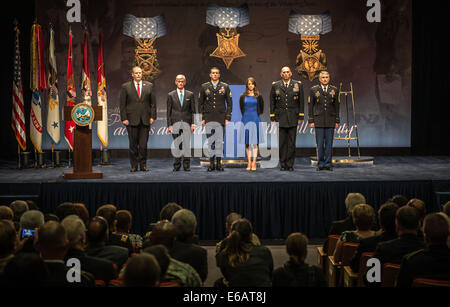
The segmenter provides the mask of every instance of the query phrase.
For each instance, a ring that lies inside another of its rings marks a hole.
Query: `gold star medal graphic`
[[[289,18],[289,32],[301,35],[302,49],[296,59],[296,63],[295,68],[298,73],[306,79],[313,80],[318,77],[320,71],[327,69],[327,62],[325,53],[320,49],[319,45],[320,35],[328,33],[332,31],[331,17],[328,12],[318,15],[304,15],[298,14],[292,11]]]
[[[220,7],[214,4],[208,5],[206,20],[207,24],[219,27],[219,33],[216,34],[218,43],[217,48],[209,56],[214,57],[221,58],[224,62],[228,70],[229,69],[234,59],[241,57],[245,57],[246,55],[239,47],[239,40],[240,34],[237,33],[237,27],[242,27],[249,24],[249,15],[248,6],[245,4],[237,8],[224,7]]]

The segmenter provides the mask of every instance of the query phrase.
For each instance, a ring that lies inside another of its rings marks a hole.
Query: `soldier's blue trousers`
[[[318,149],[318,167],[332,167],[332,147],[333,143],[334,127],[332,128],[315,128],[316,141]]]

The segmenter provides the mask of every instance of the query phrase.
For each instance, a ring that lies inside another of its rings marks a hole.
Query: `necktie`
[[[140,88],[140,83],[137,83],[137,92],[139,99],[141,95]]]
[[[180,100],[181,106],[183,106],[183,92],[180,92],[180,98],[179,96]]]

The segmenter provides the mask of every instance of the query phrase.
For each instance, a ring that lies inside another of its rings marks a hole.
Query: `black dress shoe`
[[[180,170],[180,168],[178,168],[174,167],[173,170],[175,172]]]
[[[146,172],[150,170],[145,166],[141,166],[140,169],[141,171]]]
[[[333,167],[329,166],[331,167],[325,167],[324,169],[329,171],[333,171]]]
[[[285,167],[281,167],[280,170],[281,171],[286,171],[287,169]]]
[[[289,167],[287,170],[292,172],[293,170],[294,172],[294,168],[293,167]]]
[[[190,167],[186,167],[185,169],[184,167],[184,171],[190,171]]]
[[[136,168],[132,167],[130,170],[130,172],[137,172],[137,166]]]

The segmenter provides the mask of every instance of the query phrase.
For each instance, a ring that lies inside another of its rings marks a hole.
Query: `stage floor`
[[[297,158],[295,164],[293,172],[281,172],[279,168],[263,169],[259,168],[255,171],[247,171],[243,168],[225,168],[225,172],[207,172],[205,167],[200,167],[200,159],[192,158],[190,173],[182,170],[173,173],[172,158],[147,159],[147,165],[151,170],[147,172],[141,172],[129,173],[129,159],[112,159],[109,166],[100,166],[98,161],[94,161],[94,170],[103,172],[103,179],[92,179],[66,180],[63,176],[64,172],[70,170],[67,166],[52,168],[47,167],[42,169],[30,168],[19,170],[15,161],[0,161],[0,183],[31,183],[54,182],[120,182],[124,183],[137,182],[150,182],[154,183],[163,182],[183,182],[187,183],[204,182],[316,182],[375,181],[450,180],[450,156],[384,156],[374,158],[374,165],[348,166],[343,167],[335,166],[333,171],[316,171],[316,167],[312,166],[309,158]]]

